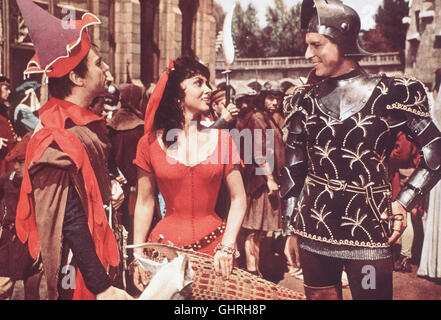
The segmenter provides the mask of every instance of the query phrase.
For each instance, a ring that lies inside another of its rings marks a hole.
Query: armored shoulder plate
[[[338,80],[330,78],[323,81],[317,84],[314,89],[314,97],[320,110],[325,114],[337,120],[344,121],[360,111],[365,107],[382,77],[374,75],[370,75],[360,71],[355,76],[345,79]]]

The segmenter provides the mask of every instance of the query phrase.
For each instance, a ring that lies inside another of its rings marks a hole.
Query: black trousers
[[[326,287],[340,284],[343,268],[347,272],[349,284],[352,296],[354,300],[392,300],[393,294],[393,259],[391,258],[380,260],[372,260],[366,261],[341,259],[324,256],[300,249],[299,253],[302,266],[305,285],[312,287]]]

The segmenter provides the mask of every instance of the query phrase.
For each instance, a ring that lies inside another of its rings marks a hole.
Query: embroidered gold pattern
[[[410,96],[409,86],[419,82],[415,79],[410,78],[406,78],[402,77],[404,78],[399,78],[395,79],[396,84],[394,85],[397,86],[404,86],[406,89],[407,94],[407,98],[404,100],[404,104],[405,103],[409,102]]]
[[[323,205],[319,212],[317,209],[311,209],[312,214],[311,215],[312,218],[318,221],[316,225],[316,230],[318,230],[320,224],[324,224],[322,225],[326,228],[330,235],[333,240],[334,237],[332,233],[332,232],[328,226],[325,221],[326,217],[333,213],[331,211],[327,212],[325,212],[326,205]]]
[[[344,185],[351,184],[367,190],[366,194],[362,193],[350,195],[341,190],[337,191],[330,189],[328,185],[323,185],[323,189],[318,189],[319,185],[307,177],[301,200],[296,204],[294,219],[296,228],[289,226],[293,233],[306,238],[336,245],[377,248],[388,248],[386,232],[378,214],[387,207],[391,196],[390,192],[382,191],[372,194],[373,186],[386,185],[384,176],[387,172],[387,149],[385,144],[390,138],[390,129],[388,120],[382,117],[388,114],[384,110],[398,109],[424,117],[430,117],[430,102],[426,95],[427,88],[419,81],[412,77],[394,78],[390,84],[382,80],[378,84],[373,94],[377,95],[372,104],[345,121],[340,121],[325,115],[318,109],[310,86],[301,87],[293,95],[303,95],[302,99],[285,98],[284,108],[290,118],[295,112],[301,112],[303,116],[303,125],[308,136],[306,151],[309,163],[309,173],[329,179],[332,174],[331,165],[337,180],[344,179],[352,180],[357,174],[361,183],[354,181],[343,181]],[[399,99],[389,105],[385,105],[387,95],[397,93]],[[354,240],[364,234],[368,235],[369,241]],[[336,203],[340,199],[344,199],[341,211]],[[340,219],[337,223],[341,228],[335,228],[335,218]],[[363,142],[354,140],[362,134]],[[346,169],[352,170],[352,175],[347,175]],[[343,133],[340,125],[346,125]],[[338,233],[344,229],[343,235]],[[342,237],[349,238],[337,240]],[[329,194],[329,198],[324,195]]]
[[[363,160],[364,156],[370,153],[370,151],[369,150],[365,150],[361,153],[361,149],[364,143],[362,141],[357,147],[357,151],[355,152],[345,148],[342,148],[342,152],[343,151],[349,154],[347,154],[342,156],[342,157],[347,159],[351,159],[350,166],[351,170],[353,170],[353,165],[357,162],[361,163],[361,164],[367,173],[370,181],[371,179],[371,174],[369,170]]]
[[[362,118],[361,112],[356,115],[350,118],[355,122],[355,127],[350,130],[347,134],[344,139],[343,146],[346,146],[346,143],[351,133],[360,128],[363,132],[363,136],[365,139],[367,135],[367,131],[366,126],[374,124],[373,123],[373,122],[368,120],[374,119],[377,117],[373,115]]]
[[[289,229],[294,233],[298,235],[306,238],[336,245],[354,246],[359,247],[381,248],[389,248],[389,244],[385,243],[378,242],[368,243],[360,241],[346,240],[342,240],[328,239],[324,237],[318,237],[315,235],[310,234],[306,232],[297,230],[291,226],[289,226]]]
[[[338,149],[334,147],[330,149],[330,145],[331,141],[329,140],[324,148],[320,146],[315,145],[314,147],[317,151],[316,150],[315,154],[321,156],[320,160],[320,164],[322,167],[324,159],[325,160],[329,160],[328,161],[332,166],[334,170],[336,178],[337,179],[339,179],[339,176],[337,168],[335,164],[330,157],[331,153],[337,150]]]
[[[417,115],[423,117],[430,117],[430,112],[424,112],[420,110],[416,110],[410,107],[410,105],[405,105],[398,103],[393,103],[392,105],[388,105],[385,107],[389,110],[394,109],[398,109],[406,111]]]
[[[326,117],[320,116],[320,119],[324,121],[326,126],[322,129],[321,129],[317,135],[316,140],[316,144],[318,144],[318,141],[320,136],[325,130],[330,129],[333,137],[335,137],[336,133],[334,126],[339,125],[343,124],[342,123],[341,121],[333,119],[329,117]]]
[[[366,234],[369,238],[370,242],[373,242],[372,238],[368,231],[362,226],[363,221],[367,218],[367,214],[364,214],[361,218],[360,216],[361,208],[357,210],[356,218],[354,219],[353,219],[349,217],[343,217],[342,219],[348,221],[343,223],[342,222],[341,226],[352,226],[351,233],[351,234],[354,238],[355,234],[355,229],[359,228],[366,233]]]

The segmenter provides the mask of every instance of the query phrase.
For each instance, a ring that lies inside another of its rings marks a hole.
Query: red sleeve
[[[150,151],[149,135],[145,135],[139,140],[137,148],[136,157],[133,163],[142,169],[149,173],[153,173],[151,162],[150,154],[149,149]]]

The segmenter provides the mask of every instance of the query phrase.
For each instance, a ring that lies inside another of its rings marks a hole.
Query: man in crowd
[[[9,109],[10,105],[8,101],[11,91],[11,84],[9,79],[3,76],[0,76],[0,175],[6,172],[8,168],[7,169],[5,158],[6,154],[12,149],[17,141],[18,137],[15,132],[9,116]]]
[[[360,18],[355,11],[338,0],[304,0],[302,7],[302,26],[307,28],[306,38],[307,48],[305,56],[314,64],[315,83],[301,87],[285,100],[285,105],[288,132],[286,167],[282,172],[281,193],[284,198],[299,197],[295,207],[292,231],[299,236],[300,258],[303,269],[305,292],[309,299],[342,299],[341,277],[343,268],[347,273],[353,299],[392,299],[393,294],[391,245],[398,239],[406,227],[407,215],[439,179],[441,163],[441,134],[431,119],[427,94],[423,84],[416,79],[403,77],[397,78],[369,75],[360,68],[358,61],[368,53],[360,48],[357,41],[360,28]],[[392,203],[391,190],[388,180],[387,158],[395,143],[396,135],[401,129],[423,150],[421,161]],[[372,278],[365,279],[368,272]]]
[[[35,261],[29,254],[27,247],[16,237],[15,226],[16,210],[20,192],[20,188],[23,175],[25,156],[27,144],[30,139],[30,134],[24,137],[6,156],[6,160],[13,165],[14,171],[6,173],[0,177],[0,278],[0,300],[12,298],[13,290],[15,285],[18,280],[24,280],[24,298],[27,300],[39,300],[39,287],[42,276],[42,273],[40,260]]]
[[[123,200],[122,194],[112,194],[111,190],[116,181],[111,181],[111,173],[107,166],[109,143],[103,119],[88,110],[94,98],[104,94],[107,82],[106,75],[107,69],[96,47],[92,45],[85,30],[89,25],[101,23],[97,17],[88,13],[79,21],[70,22],[74,28],[65,28],[65,22],[52,16],[30,0],[16,0],[33,41],[36,54],[25,73],[43,72],[49,79],[49,90],[52,97],[39,111],[42,128],[37,128],[28,145],[20,199],[17,210],[16,228],[18,237],[27,243],[33,259],[41,254],[48,290],[49,299],[128,299],[127,293],[114,287],[107,272],[108,265],[117,266],[120,258],[116,241],[107,220],[104,204],[118,209]]]

